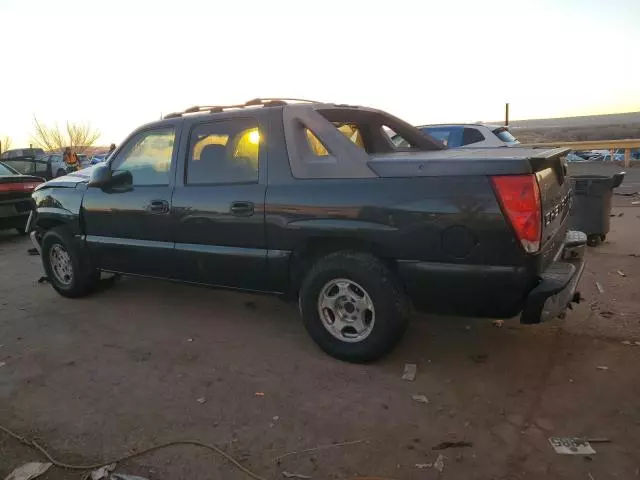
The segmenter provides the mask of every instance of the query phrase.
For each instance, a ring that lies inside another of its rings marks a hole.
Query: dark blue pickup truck
[[[537,323],[556,316],[578,297],[575,291],[584,266],[584,234],[566,231],[571,198],[564,151],[521,148],[443,149],[442,144],[388,113],[364,107],[258,98],[243,105],[194,107],[138,129],[116,150],[107,163],[49,181],[34,191],[35,211],[29,223],[32,239],[41,250],[43,265],[54,289],[66,297],[78,297],[92,292],[102,271],[159,278],[225,288],[280,295],[297,300],[307,330],[320,347],[335,357],[356,362],[375,360],[390,350],[404,334],[412,307],[430,312],[505,318],[520,314],[522,323]],[[403,146],[394,145],[387,132],[403,137]]]

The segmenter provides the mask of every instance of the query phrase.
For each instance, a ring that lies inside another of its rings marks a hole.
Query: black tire
[[[70,298],[77,298],[91,293],[96,287],[101,274],[91,264],[86,250],[77,245],[71,233],[65,227],[59,226],[48,231],[44,234],[41,245],[41,257],[46,275],[54,289],[61,295]],[[60,280],[60,275],[55,273],[52,264],[51,252],[55,247],[57,252],[65,252],[70,260],[69,270],[71,274],[67,283]]]
[[[380,358],[392,350],[405,333],[408,323],[410,308],[406,296],[392,272],[377,258],[369,254],[351,251],[342,251],[327,255],[316,262],[304,278],[299,294],[299,306],[305,327],[312,338],[326,353],[341,360],[356,363],[370,362]],[[372,302],[375,315],[369,334],[361,340],[353,342],[340,340],[325,327],[318,304],[320,296],[328,283],[337,279],[345,279],[356,283],[364,290]]]

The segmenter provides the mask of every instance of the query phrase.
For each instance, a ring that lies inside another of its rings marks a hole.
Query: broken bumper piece
[[[564,245],[561,253],[557,260],[551,264],[541,276],[539,284],[533,289],[527,298],[519,321],[524,324],[532,324],[539,323],[553,319],[564,313],[572,302],[579,302],[581,295],[575,291],[584,270],[585,264],[584,258],[587,241],[587,237],[584,233],[575,231],[568,231],[566,235]]]

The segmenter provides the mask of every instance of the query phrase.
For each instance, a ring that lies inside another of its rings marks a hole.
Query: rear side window
[[[478,130],[474,128],[464,128],[462,141],[462,145],[464,146],[484,141],[485,139],[484,135]]]
[[[261,136],[256,120],[239,118],[235,119],[196,125],[191,132],[186,177],[186,185],[245,183],[258,183],[259,155]]]

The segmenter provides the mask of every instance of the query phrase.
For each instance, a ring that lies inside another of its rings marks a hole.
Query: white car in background
[[[516,145],[520,143],[509,131],[507,126],[492,125],[486,124],[438,124],[436,125],[425,125],[416,127],[421,131],[442,142],[448,148],[475,147],[489,147],[512,146]],[[392,139],[393,143],[399,147],[404,147],[408,146],[405,140],[396,135]]]

